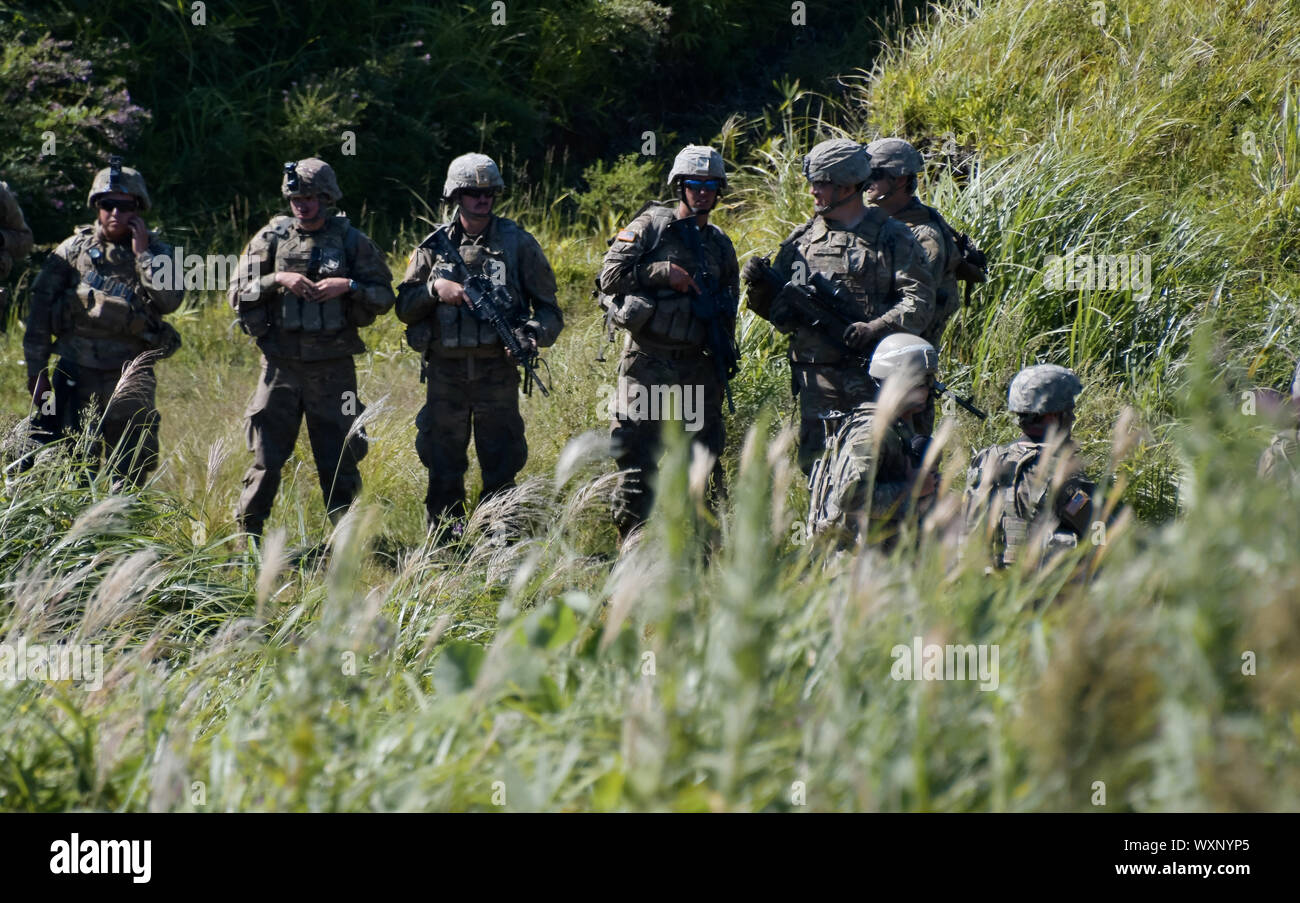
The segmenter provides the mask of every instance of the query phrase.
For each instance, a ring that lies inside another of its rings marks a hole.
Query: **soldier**
[[[430,474],[425,504],[431,526],[448,525],[458,535],[465,509],[464,475],[468,467],[467,450],[472,428],[483,480],[482,499],[511,486],[528,458],[525,431],[519,408],[517,362],[507,352],[493,326],[471,314],[463,282],[471,275],[483,276],[506,288],[511,309],[501,311],[525,353],[554,344],[563,327],[554,272],[536,239],[515,222],[492,213],[496,195],[505,188],[498,165],[484,154],[470,153],[454,159],[449,166],[443,194],[455,211],[451,221],[440,226],[414,250],[398,292],[397,315],[409,327],[408,342],[423,355],[428,385],[426,403],[417,416],[417,453]],[[447,247],[456,248],[464,267],[454,260]]]
[[[85,425],[92,406],[102,413],[94,427],[98,454],[106,456],[119,484],[124,480],[137,485],[158,465],[160,415],[155,406],[156,380],[153,363],[180,348],[180,336],[162,317],[178,308],[184,291],[158,287],[153,260],[172,256],[172,248],[152,234],[140,214],[149,209],[150,199],[142,175],[115,158],[94,177],[87,204],[98,209],[97,223],[80,227],[49,256],[33,283],[23,345],[27,366],[28,388],[38,413],[33,438],[44,443]],[[60,356],[52,381],[47,369],[52,352]]]
[[[30,254],[33,244],[33,236],[20,207],[5,182],[0,181],[0,283],[8,278],[15,264],[20,263]],[[6,285],[0,284],[0,332],[6,331],[10,304],[9,291]]]
[[[800,400],[799,464],[806,474],[825,446],[823,419],[829,411],[848,411],[873,398],[876,388],[861,362],[885,336],[899,331],[918,335],[930,324],[934,306],[934,289],[922,250],[906,226],[890,218],[881,208],[864,206],[862,193],[870,177],[870,157],[862,146],[847,139],[833,139],[817,144],[803,160],[803,171],[813,196],[815,216],[790,234],[769,269],[766,261],[751,257],[741,273],[748,286],[748,306],[791,337],[789,349],[793,387]],[[839,297],[831,302],[833,333],[791,317],[787,293],[819,276],[826,278]]]
[[[1287,412],[1293,422],[1293,426],[1276,434],[1261,456],[1258,463],[1258,474],[1260,478],[1279,480],[1285,479],[1294,484],[1300,480],[1300,428],[1300,383],[1300,365],[1298,363],[1291,386],[1290,408]]]
[[[953,229],[935,209],[924,204],[915,196],[919,174],[925,168],[921,155],[910,143],[898,138],[881,138],[867,145],[872,167],[865,196],[867,201],[909,227],[924,253],[924,264],[936,289],[934,314],[929,325],[919,334],[938,349],[948,321],[960,306],[961,299],[956,276],[958,266],[962,259]],[[930,436],[934,430],[934,405],[933,396],[914,424],[919,434]]]
[[[369,449],[365,431],[353,425],[366,408],[358,399],[354,356],[366,350],[357,328],[369,325],[394,304],[391,273],[380,250],[341,213],[326,215],[342,196],[333,168],[317,157],[283,165],[282,194],[288,201],[293,216],[275,216],[242,251],[240,274],[227,293],[244,330],[255,339],[263,354],[259,383],[246,412],[248,446],[255,460],[245,475],[237,513],[244,532],[260,537],[278,490],[282,468],[293,452],[304,416],[326,510],[333,522],[339,520],[362,487],[359,464]]]
[[[610,296],[609,320],[628,332],[618,373],[617,408],[611,429],[612,451],[622,472],[616,490],[612,516],[622,540],[646,519],[652,504],[662,417],[678,416],[687,421],[687,428],[713,457],[713,496],[723,492],[721,457],[725,441],[722,400],[736,360],[734,333],[739,291],[739,268],[734,247],[724,232],[707,221],[728,183],[721,154],[708,147],[691,145],[677,155],[667,181],[677,200],[652,203],[615,237],[597,281],[600,290]],[[682,400],[675,414],[645,403],[668,398]],[[694,411],[695,398],[702,400],[702,410]]]
[[[933,391],[938,355],[931,344],[917,336],[895,333],[880,341],[872,356],[868,372],[882,401],[863,401],[850,412],[816,466],[811,477],[809,528],[815,536],[831,532],[842,546],[859,537],[878,543],[887,550],[896,542],[898,527],[911,509],[914,495],[918,504],[934,495],[937,477],[932,469],[922,469],[924,446],[911,428],[911,417],[926,404]],[[893,389],[879,392],[892,377]]]
[[[989,447],[976,454],[969,465],[966,494],[966,528],[968,537],[980,529],[992,544],[995,565],[1001,569],[1015,561],[1030,544],[1044,551],[1075,547],[1091,525],[1094,483],[1086,478],[1070,435],[1074,419],[1074,403],[1083,385],[1073,372],[1057,365],[1045,364],[1025,368],[1012,381],[1008,395],[1008,410],[1018,415],[1023,436],[1010,444]]]

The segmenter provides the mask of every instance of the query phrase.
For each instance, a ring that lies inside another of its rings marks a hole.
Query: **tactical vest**
[[[508,323],[516,324],[529,309],[519,273],[519,247],[524,234],[522,229],[510,219],[495,217],[487,230],[472,239],[463,235],[460,229],[442,225],[438,229],[449,229],[453,241],[460,235],[459,253],[471,275],[481,275],[497,284],[504,284],[512,305],[501,312]],[[466,349],[500,345],[500,339],[492,325],[475,317],[466,306],[438,303],[434,315],[434,343],[448,349]],[[447,273],[453,265],[435,250],[434,271]],[[464,274],[445,276],[459,282]],[[423,245],[431,247],[432,235]]]
[[[924,225],[932,226],[939,234],[944,253],[944,268],[936,284],[935,314],[931,324],[922,335],[936,345],[945,325],[961,306],[961,298],[956,272],[962,258],[956,241],[955,232],[937,210],[913,198],[912,202],[893,216],[911,228]]]
[[[157,331],[162,323],[160,315],[150,310],[136,271],[134,253],[120,244],[98,240],[94,225],[77,228],[67,257],[80,278],[75,289],[56,301],[51,331],[59,338],[58,351],[85,366],[109,370],[157,345]],[[95,288],[86,278],[107,283]]]
[[[854,230],[830,229],[819,216],[797,229],[784,244],[792,245],[809,269],[805,277],[820,273],[847,289],[855,300],[855,309],[841,312],[862,321],[870,321],[886,313],[895,303],[894,268],[880,240],[882,226],[890,220],[880,209],[869,207],[863,219]],[[795,362],[834,363],[843,357],[843,351],[826,341],[813,330],[798,328],[791,338],[790,353]]]
[[[324,226],[315,232],[289,228],[290,218],[276,218],[283,221],[274,224],[273,272],[302,273],[313,281],[335,277],[350,278],[359,234],[343,216],[328,217]],[[269,313],[273,324],[284,333],[327,334],[341,332],[349,327],[345,296],[334,297],[321,302],[309,301],[281,287],[271,302]]]
[[[1018,441],[1007,446],[994,447],[988,451],[998,456],[993,471],[994,484],[988,488],[989,509],[998,516],[997,532],[1001,547],[998,551],[997,564],[1004,567],[1015,563],[1026,540],[1030,527],[1039,516],[1055,517],[1055,512],[1047,511],[1045,503],[1052,486],[1050,479],[1034,480],[1034,472],[1041,459],[1043,444]],[[1069,529],[1058,522],[1049,535],[1044,537],[1049,547],[1077,546],[1077,536]],[[986,456],[982,455],[971,461],[972,489],[976,490],[989,467]]]
[[[666,287],[646,291],[645,296],[653,302],[654,312],[636,336],[637,341],[647,340],[652,343],[677,347],[704,347],[708,340],[708,322],[695,314],[692,302],[692,293],[684,293]],[[677,221],[675,204],[654,207],[649,210],[650,223],[647,235],[649,250],[643,253],[638,265],[668,261],[678,265],[694,276],[701,264],[671,226]],[[700,234],[700,246],[705,259],[702,263],[718,286],[722,286],[724,249],[721,238],[721,231],[716,225],[711,224]]]
[[[887,512],[870,512],[871,498],[856,498],[860,490],[864,494],[868,479],[874,484],[901,482],[908,476],[908,451],[912,434],[906,425],[897,422],[887,425],[888,431],[877,444],[873,440],[873,433],[881,426],[876,418],[877,406],[873,401],[858,405],[842,422],[820,459],[814,463],[808,481],[810,492],[809,528],[817,534],[830,527],[851,527],[851,520],[858,511],[845,509],[860,505],[863,513],[879,518]],[[854,450],[865,445],[877,448],[878,458],[874,463],[861,460]]]

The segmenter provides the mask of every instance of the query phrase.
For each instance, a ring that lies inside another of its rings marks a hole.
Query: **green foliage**
[[[556,269],[567,329],[547,356],[556,392],[524,403],[531,457],[517,492],[479,506],[463,543],[434,547],[425,536],[412,419],[425,398],[393,317],[371,327],[358,369],[372,443],[361,506],[333,532],[324,516],[305,440],[289,464],[264,549],[241,555],[229,540],[245,455],[241,417],[258,359],[215,294],[197,297],[178,315],[187,346],[159,367],[165,464],[148,490],[124,496],[53,459],[7,479],[0,496],[0,637],[103,643],[109,673],[104,691],[36,681],[0,685],[0,809],[785,811],[790,810],[1094,811],[1094,782],[1106,783],[1107,811],[1294,809],[1300,802],[1294,666],[1300,658],[1300,567],[1292,549],[1300,518],[1290,493],[1255,479],[1255,458],[1279,423],[1241,403],[1243,388],[1289,381],[1296,347],[1295,196],[1300,150],[1294,68],[1300,18],[1275,4],[1160,1],[1092,25],[1092,4],[1009,1],[941,6],[888,52],[870,81],[828,97],[833,52],[807,77],[764,78],[761,104],[743,101],[686,135],[721,147],[734,178],[716,218],[742,255],[767,254],[810,212],[798,158],[821,137],[900,132],[926,146],[932,165],[921,192],[991,254],[991,275],[950,327],[941,358],[945,381],[993,413],[985,424],[954,413],[943,466],[949,500],[887,558],[871,550],[835,558],[805,544],[807,494],[793,466],[785,341],[749,312],[740,314],[742,365],[728,427],[729,500],[710,513],[682,433],[669,429],[656,511],[643,538],[619,550],[607,515],[612,478],[601,399],[616,377],[588,292],[611,230],[657,191],[667,160],[617,156],[659,120],[631,118],[597,149],[571,134],[548,156],[534,150],[555,139],[539,109],[587,135],[697,85],[701,117],[766,48],[763,16],[733,4],[578,4],[517,12],[553,38],[544,49],[522,39],[520,22],[483,41],[470,7],[408,12],[407,25],[363,4],[351,55],[321,26],[331,7],[272,4],[210,24],[230,55],[222,79],[198,57],[192,104],[170,110],[147,103],[180,164],[159,179],[214,175],[270,195],[289,132],[307,146],[356,116],[395,135],[386,161],[339,159],[350,198],[389,205],[396,272],[424,229],[401,208],[431,219],[443,150],[508,142],[507,172],[524,171],[502,208],[538,235]],[[1103,487],[1103,529],[1046,569],[984,574],[977,554],[958,555],[953,518],[968,451],[1016,434],[1002,403],[1013,372],[1039,359],[1074,365],[1086,381],[1074,432]],[[893,680],[896,648],[915,639],[999,647],[999,683]],[[1150,255],[1152,291],[1048,287],[1046,258],[1070,253]],[[235,250],[258,214],[242,187],[238,206],[190,215],[172,229]],[[609,57],[627,56],[627,76],[704,48],[726,51],[665,68],[623,102],[601,78]],[[472,45],[518,67],[445,66]],[[94,11],[79,27],[107,35],[143,26]],[[781,61],[826,46],[796,31]],[[133,11],[169,37],[169,7]],[[269,30],[255,62],[241,40],[257,27]],[[21,387],[4,384],[9,415],[22,412]],[[590,48],[580,23],[616,40]],[[305,17],[293,42],[272,27]],[[9,335],[0,353],[16,362],[20,337]],[[328,556],[302,555],[327,536]]]
[[[587,184],[587,189],[575,195],[579,215],[597,227],[612,222],[623,223],[650,198],[656,197],[656,189],[662,189],[662,176],[659,163],[654,157],[644,158],[637,154],[624,154],[607,168],[603,161],[597,161],[583,171],[583,179]]]

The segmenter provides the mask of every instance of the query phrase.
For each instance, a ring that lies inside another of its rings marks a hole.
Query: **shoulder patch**
[[[1068,503],[1065,507],[1066,512],[1072,515],[1077,514],[1089,500],[1088,496],[1081,490],[1076,490]]]
[[[616,235],[616,241],[633,242],[639,238],[639,235],[630,229],[623,229]]]

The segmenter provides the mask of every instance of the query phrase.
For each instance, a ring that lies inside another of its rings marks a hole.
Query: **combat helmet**
[[[809,182],[823,181],[841,185],[858,185],[869,180],[871,167],[871,157],[866,148],[852,140],[839,138],[826,140],[814,146],[802,160],[802,173]]]
[[[148,210],[151,205],[144,178],[136,169],[123,166],[120,156],[112,156],[108,167],[98,171],[94,178],[88,197],[87,205],[93,207],[101,196],[110,193],[125,193],[135,197],[141,211]]]
[[[867,145],[866,150],[870,157],[872,168],[881,170],[893,176],[905,176],[918,174],[924,170],[924,160],[915,147],[905,140],[895,137],[888,137],[875,140]]]
[[[1028,367],[1020,371],[1012,381],[1008,394],[1008,408],[1011,413],[1036,415],[1063,412],[1073,409],[1076,397],[1082,390],[1082,382],[1072,370],[1053,364],[1042,364]]]
[[[494,160],[486,155],[479,153],[468,153],[455,158],[449,165],[443,191],[443,199],[450,200],[456,191],[462,189],[489,189],[499,192],[506,187],[499,168]]]
[[[285,198],[296,196],[313,196],[322,197],[330,204],[336,203],[343,197],[334,171],[330,165],[321,159],[313,157],[294,162],[285,162],[282,183],[282,194]]]
[[[937,372],[937,352],[933,345],[921,337],[906,333],[893,333],[881,340],[872,355],[868,371],[871,377],[881,382],[897,371],[908,369],[912,369],[921,374]]]
[[[719,152],[707,146],[695,145],[688,145],[676,155],[667,180],[668,186],[675,186],[678,180],[690,178],[719,180],[722,188],[727,187],[727,180],[723,158]]]

